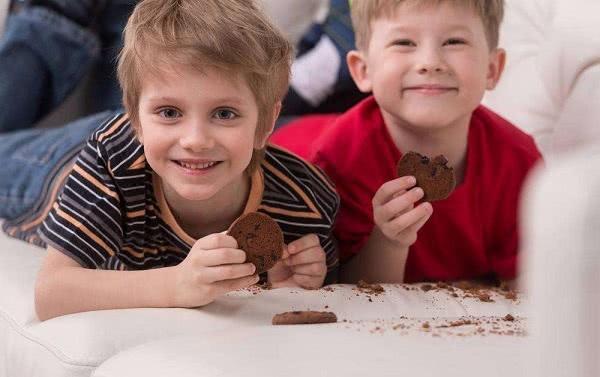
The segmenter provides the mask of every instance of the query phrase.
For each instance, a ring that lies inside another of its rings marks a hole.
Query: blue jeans
[[[92,113],[121,107],[121,94],[115,77],[115,59],[122,45],[121,34],[126,21],[135,4],[135,0],[111,0],[106,5],[97,23],[97,30],[85,29],[75,22],[49,9],[42,7],[25,7],[21,11],[10,14],[7,20],[5,32],[0,42],[0,133],[29,128],[61,104],[72,91],[93,68],[97,70],[93,76],[92,89],[90,96],[88,113]],[[81,0],[62,0],[65,6],[71,6],[74,11],[83,12]]]
[[[61,128],[26,130],[12,133],[0,134],[0,218],[14,220],[35,210],[42,202],[56,173],[74,158],[79,152],[93,131],[116,113],[108,111],[80,119]]]

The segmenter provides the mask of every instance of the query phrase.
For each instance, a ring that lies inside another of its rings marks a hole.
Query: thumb
[[[238,248],[237,241],[232,237],[226,234],[226,232],[217,233],[211,234],[200,239],[194,244],[194,248],[198,247],[204,249],[211,250],[209,249],[228,248]]]

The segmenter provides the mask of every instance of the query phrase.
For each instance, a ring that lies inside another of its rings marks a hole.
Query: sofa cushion
[[[23,377],[39,375],[41,370],[50,371],[42,375],[71,376],[85,376],[107,359],[127,349],[152,341],[187,335],[203,338],[210,332],[269,327],[272,316],[276,313],[293,310],[323,310],[326,306],[340,317],[352,321],[374,321],[404,317],[417,321],[422,318],[457,319],[464,316],[481,317],[502,317],[509,313],[517,317],[525,316],[523,302],[506,299],[501,293],[492,293],[493,302],[485,302],[473,297],[453,297],[449,291],[434,289],[426,291],[415,286],[389,285],[383,294],[376,296],[359,293],[353,285],[337,285],[330,288],[312,291],[288,289],[266,290],[246,290],[232,293],[203,308],[195,309],[140,309],[96,311],[68,315],[41,322],[36,319],[33,301],[35,276],[40,266],[45,251],[1,234],[0,241],[0,356],[8,374]]]
[[[433,337],[431,333],[414,331],[407,334],[389,329],[385,331],[372,331],[376,327],[348,328],[343,325],[331,325],[260,327],[214,332],[204,337],[189,336],[148,343],[124,352],[108,360],[93,373],[93,377],[125,377],[137,375],[148,377],[176,376],[181,377],[228,377],[239,376],[252,377],[275,376],[297,377],[306,376],[363,376],[392,377],[400,376],[423,377],[437,376],[452,377],[484,376],[489,377],[525,377],[528,363],[522,355],[527,346],[527,339],[522,337],[490,336],[445,336]]]

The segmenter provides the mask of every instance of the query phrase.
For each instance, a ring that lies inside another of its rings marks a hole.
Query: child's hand
[[[381,233],[389,240],[393,242],[398,246],[407,248],[413,244],[417,238],[417,231],[424,225],[431,215],[433,211],[431,204],[427,202],[422,203],[415,208],[414,204],[424,196],[423,190],[418,187],[414,187],[416,183],[416,179],[410,176],[406,176],[388,182],[382,185],[375,195],[372,201],[374,220]]]
[[[274,288],[283,287],[299,287],[307,289],[317,289],[321,287],[324,281],[327,272],[326,259],[326,255],[320,244],[318,237],[314,234],[310,234],[292,242],[284,248],[283,257],[272,269],[268,271],[268,279]]]
[[[210,235],[198,240],[193,246],[185,260],[175,267],[175,278],[174,307],[193,307],[205,305],[228,292],[247,287],[258,282],[259,278],[255,273],[255,266],[251,263],[244,263],[247,254],[242,250],[238,249],[237,241],[232,237],[222,233]]]

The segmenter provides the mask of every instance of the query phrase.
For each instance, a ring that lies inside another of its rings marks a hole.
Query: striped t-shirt
[[[56,201],[45,211],[11,229],[13,234],[41,245],[50,245],[69,256],[87,269],[138,270],[177,265],[184,260],[195,240],[181,229],[166,203],[159,178],[146,161],[143,146],[138,140],[127,115],[119,114],[97,129],[80,152]],[[337,247],[332,236],[332,228],[339,205],[339,198],[331,183],[319,169],[289,152],[269,145],[264,160],[252,176],[250,195],[244,212],[257,211],[269,215],[281,226],[286,244],[310,233],[317,234],[327,257],[328,275],[325,282],[334,281],[338,263]],[[41,239],[34,235],[36,230]]]

